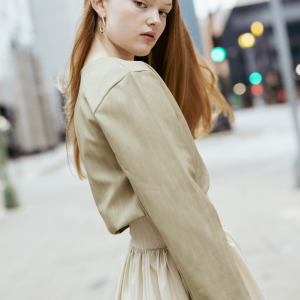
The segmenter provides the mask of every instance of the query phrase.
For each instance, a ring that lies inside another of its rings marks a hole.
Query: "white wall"
[[[29,0],[36,32],[36,47],[38,52],[41,56],[48,74],[53,78],[54,78],[59,70],[64,67],[69,55],[72,42],[72,28],[70,22],[69,8],[66,0]]]
[[[65,125],[61,111],[61,96],[55,86],[55,78],[59,71],[63,71],[70,55],[73,43],[75,29],[74,12],[76,9],[69,6],[71,1],[73,5],[77,0],[72,1],[68,0],[28,0],[30,4],[35,32],[36,49],[41,58],[45,72],[46,87],[48,90],[49,95],[52,100],[51,113],[56,117],[56,121],[58,128],[63,129]]]
[[[0,67],[0,80],[6,80],[9,75],[9,67],[10,61],[9,56],[11,45],[11,41],[12,39],[16,40],[20,44],[24,46],[30,46],[34,41],[34,33],[32,21],[30,13],[30,9],[27,0],[0,0]]]

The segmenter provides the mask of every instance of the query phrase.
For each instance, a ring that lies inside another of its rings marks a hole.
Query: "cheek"
[[[158,38],[160,38],[160,37],[164,31],[166,26],[166,21],[164,20],[159,28],[157,32]]]
[[[111,41],[121,46],[124,43],[129,43],[135,40],[140,35],[140,31],[142,27],[142,21],[140,17],[135,13],[131,12],[127,12],[123,10],[124,11],[115,11],[108,15],[109,20],[107,23],[107,34]]]
[[[135,55],[139,56],[143,56],[148,55],[149,52],[154,45],[146,42],[139,36],[146,29],[148,29],[147,22],[144,15],[136,12],[135,10],[128,6],[123,4],[124,5],[115,6],[110,12],[107,16],[106,33],[109,39],[117,46],[124,49],[129,52]],[[164,31],[166,24],[166,19],[161,22],[163,23],[156,29],[158,39]]]

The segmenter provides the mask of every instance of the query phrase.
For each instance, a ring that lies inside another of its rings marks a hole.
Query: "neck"
[[[119,58],[125,60],[133,61],[134,59],[134,55],[128,52],[114,44],[107,36],[105,32],[103,33],[102,33],[98,30],[96,30],[92,44],[87,58],[90,60],[93,60],[99,57],[114,57]]]

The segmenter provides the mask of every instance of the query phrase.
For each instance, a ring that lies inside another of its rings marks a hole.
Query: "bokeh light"
[[[253,35],[258,36],[262,35],[264,31],[264,27],[262,23],[257,21],[253,23],[252,23],[251,27],[251,31]]]
[[[295,70],[298,75],[300,76],[300,64],[298,64]]]
[[[289,93],[286,91],[285,90],[281,90],[278,94],[278,99],[283,102],[287,101],[289,97]]]
[[[238,83],[234,85],[233,90],[236,95],[241,95],[245,93],[246,91],[246,86],[242,83]]]
[[[240,36],[238,40],[238,43],[241,48],[247,48],[252,47],[255,43],[256,40],[254,36],[250,33],[246,33],[241,35]]]
[[[253,85],[251,88],[251,93],[255,96],[260,96],[264,91],[264,89],[262,85],[260,84],[255,84],[257,85]]]
[[[218,63],[223,61],[226,57],[227,52],[226,51],[223,47],[216,47],[212,50],[211,55],[211,57],[213,61]]]
[[[268,84],[273,85],[275,85],[278,81],[278,77],[277,73],[273,71],[268,71],[270,72],[267,72],[265,76],[265,80]]]
[[[260,84],[262,80],[262,76],[261,74],[257,72],[253,72],[249,77],[250,82],[254,85]]]

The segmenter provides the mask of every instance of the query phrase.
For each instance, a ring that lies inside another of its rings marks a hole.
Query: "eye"
[[[159,11],[159,14],[165,17],[169,16],[168,15],[168,13],[164,11]]]
[[[145,8],[146,6],[144,3],[139,1],[135,1],[135,2],[138,7]]]

